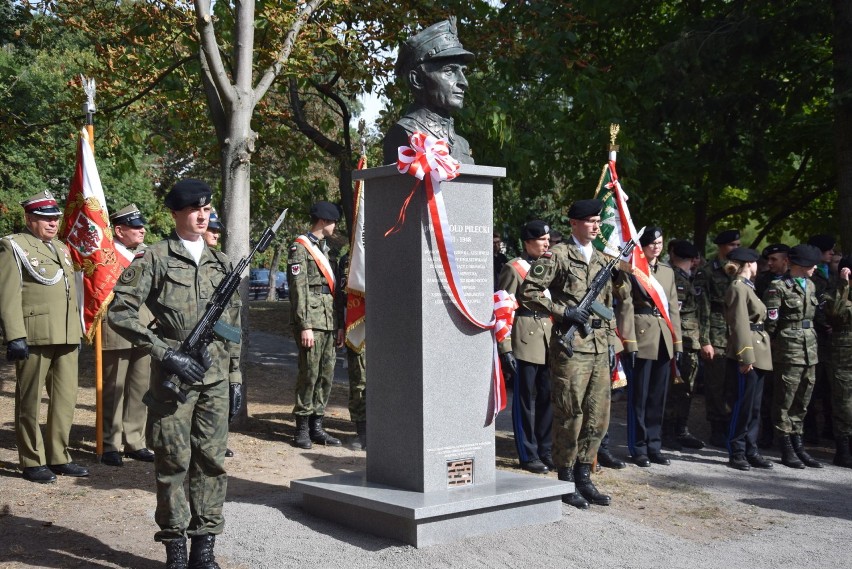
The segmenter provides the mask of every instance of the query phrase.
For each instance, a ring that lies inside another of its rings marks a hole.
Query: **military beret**
[[[550,226],[545,222],[541,220],[533,220],[524,225],[521,232],[521,239],[524,241],[533,239],[537,239],[549,233],[550,231]]]
[[[652,243],[663,236],[663,231],[661,227],[655,226],[646,227],[640,239],[640,245],[644,247]]]
[[[727,259],[732,261],[745,262],[743,263],[755,262],[760,258],[760,254],[756,250],[744,247],[740,247],[733,250],[727,254]]]
[[[700,253],[697,247],[688,240],[677,240],[672,244],[671,251],[673,255],[682,259],[693,259],[699,257]]]
[[[131,204],[110,215],[110,220],[113,225],[122,225],[132,227],[144,227],[146,221],[135,204]]]
[[[224,231],[224,226],[221,222],[219,217],[216,211],[212,210],[209,217],[208,226],[208,230],[219,231]]]
[[[774,243],[776,244],[771,244],[764,248],[762,252],[762,257],[767,258],[771,255],[777,253],[788,253],[790,249],[788,245],[780,243]]]
[[[852,270],[852,255],[843,256],[838,265],[838,274],[841,269],[846,268]]]
[[[732,229],[720,232],[714,239],[714,243],[718,245],[723,245],[731,243],[740,239],[740,233],[738,229]]]
[[[820,235],[815,235],[809,238],[807,244],[817,247],[822,252],[830,250],[834,248],[836,240],[833,236],[826,234],[818,234]]]
[[[800,244],[791,248],[788,254],[789,261],[793,264],[804,267],[813,267],[820,263],[822,257],[822,253],[819,248],[808,244]]]
[[[340,217],[340,212],[338,207],[333,203],[326,201],[318,201],[311,206],[310,211],[310,215],[315,218],[331,221],[338,221]]]
[[[464,49],[457,35],[455,16],[448,19],[432,25],[412,36],[400,44],[398,57],[395,66],[395,72],[398,77],[406,74],[409,70],[426,61],[455,57],[461,58],[465,62],[471,61],[475,58],[474,54]]]
[[[568,217],[571,219],[583,219],[600,214],[603,208],[603,201],[596,199],[586,199],[584,200],[578,200],[571,204],[568,211]]]
[[[61,212],[53,195],[49,191],[44,190],[20,202],[26,213],[44,216],[48,216],[52,217],[61,215]]]
[[[177,182],[165,197],[164,205],[173,211],[178,211],[190,206],[195,207],[201,207],[211,203],[212,190],[206,182],[195,179],[185,179]]]

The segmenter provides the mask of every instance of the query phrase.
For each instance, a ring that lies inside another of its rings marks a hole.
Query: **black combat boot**
[[[833,464],[841,467],[852,468],[852,452],[850,452],[850,437],[846,435],[835,436],[836,453],[833,460]]]
[[[809,455],[805,450],[802,443],[802,435],[792,434],[790,437],[793,449],[795,453],[802,463],[811,468],[822,468],[824,465]]]
[[[586,500],[592,504],[603,506],[609,506],[611,502],[611,497],[600,493],[591,480],[591,464],[577,463],[575,466],[575,482],[577,490]]]
[[[322,425],[323,417],[318,415],[311,415],[309,421],[309,428],[310,440],[315,443],[330,446],[340,446],[342,442],[338,439],[325,432]]]
[[[294,446],[304,449],[308,449],[312,448],[312,443],[309,434],[309,416],[296,415],[296,426],[294,438]]]
[[[561,497],[563,502],[576,508],[584,510],[589,509],[589,504],[576,490],[569,494],[565,494]],[[573,469],[569,467],[559,468],[557,472],[558,480],[574,483],[574,476]]]
[[[793,448],[790,435],[785,434],[781,439],[781,444],[782,464],[791,468],[799,469],[803,469],[806,467],[798,457]]]
[[[677,441],[683,448],[696,449],[700,449],[704,448],[705,444],[704,442],[696,437],[689,431],[686,419],[680,419],[676,427],[676,433]]]
[[[219,565],[215,562],[215,558],[213,550],[215,543],[215,535],[209,534],[207,535],[191,537],[191,549],[187,569],[221,569]]]
[[[357,450],[366,450],[367,446],[367,442],[366,421],[356,421],[356,436],[352,443],[352,447]]]
[[[166,569],[187,569],[187,554],[186,539],[184,538],[163,541],[166,551]]]

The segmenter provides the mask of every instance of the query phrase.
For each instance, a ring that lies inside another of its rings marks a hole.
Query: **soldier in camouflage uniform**
[[[328,258],[328,248],[324,240],[332,235],[340,215],[337,206],[327,201],[319,201],[312,206],[310,212],[312,226],[310,231],[299,237],[289,250],[288,263],[288,276],[291,307],[290,320],[299,350],[299,368],[295,391],[295,404],[293,412],[296,420],[294,443],[298,448],[310,449],[314,443],[338,446],[341,441],[324,431],[322,423],[332,384],[336,355],[335,348],[343,346],[343,329],[342,314],[335,309],[334,295],[336,287],[335,269]]]
[[[833,463],[838,466],[852,468],[852,297],[850,283],[850,269],[852,269],[852,257],[846,256],[839,262],[837,287],[825,295],[825,308],[829,323],[832,328],[831,343],[831,353],[833,362],[832,391],[832,400],[833,424],[836,452]]]
[[[717,257],[709,261],[697,271],[694,281],[694,289],[698,297],[698,304],[700,355],[703,361],[704,373],[706,415],[711,427],[710,445],[726,448],[728,428],[731,417],[731,410],[728,401],[733,389],[726,380],[726,356],[727,330],[724,314],[724,299],[728,288],[733,279],[724,273],[723,266],[729,253],[740,245],[740,235],[737,229],[723,231],[717,235],[713,242],[718,246]]]
[[[149,408],[146,439],[155,456],[155,474],[157,482],[157,506],[154,518],[160,529],[154,539],[165,544],[168,568],[187,568],[186,535],[193,541],[188,568],[218,569],[213,552],[216,535],[224,530],[222,510],[228,484],[224,464],[229,419],[238,413],[242,400],[239,344],[216,340],[210,344],[200,362],[180,351],[180,346],[203,315],[214,290],[232,268],[232,264],[223,253],[207,247],[202,237],[207,229],[210,208],[211,188],[203,181],[187,179],[175,184],[164,200],[177,226],[170,237],[149,247],[124,270],[115,289],[115,298],[109,309],[110,324],[153,356],[151,388],[143,399]],[[241,300],[235,293],[222,317],[223,323],[239,328]],[[181,381],[187,400],[179,404],[174,393],[163,386],[163,380],[173,375]],[[142,324],[139,313],[144,303],[150,309],[158,324],[152,329]],[[188,478],[188,504],[183,485]]]
[[[592,280],[606,265],[605,258],[591,243],[600,232],[600,213],[604,205],[599,199],[574,201],[568,213],[572,230],[571,236],[532,263],[529,272],[520,289],[519,300],[526,309],[551,315],[555,322],[549,352],[551,379],[551,393],[554,417],[553,432],[553,459],[560,480],[575,482],[577,491],[563,496],[563,501],[580,509],[589,508],[589,502],[599,505],[610,505],[611,497],[600,493],[590,479],[591,466],[609,423],[611,389],[610,369],[615,357],[615,341],[614,320],[607,320],[577,307]],[[586,338],[578,331],[572,343],[574,354],[570,357],[558,341],[571,324],[589,325],[592,330]],[[613,297],[610,279],[596,300],[611,310]]]
[[[350,445],[357,450],[366,450],[367,435],[366,428],[366,346],[353,347],[348,340],[346,344],[347,356],[347,366],[349,382],[349,404],[350,420],[356,425],[356,436]],[[341,321],[345,321],[345,312],[348,299],[347,286],[350,264],[350,258],[348,253],[339,259],[338,285],[335,310],[344,317]]]
[[[664,446],[678,450],[682,448],[700,449],[704,447],[704,442],[692,435],[688,427],[690,410],[698,369],[700,345],[699,339],[698,304],[698,297],[695,293],[691,268],[692,260],[700,255],[698,250],[690,241],[678,240],[672,244],[670,251],[671,264],[674,271],[680,317],[683,352],[679,369],[680,375],[673,375],[666,404],[662,438]]]
[[[808,278],[813,272],[822,254],[817,248],[802,243],[792,248],[789,253],[790,268],[784,279],[773,281],[767,289],[764,300],[767,310],[766,330],[771,337],[773,366],[776,372],[776,382],[773,399],[773,419],[776,431],[781,436],[782,464],[792,468],[803,468],[807,466],[818,468],[823,466],[805,451],[802,442],[803,422],[815,380],[815,366],[818,360],[816,334],[813,320],[819,304],[813,282]]]

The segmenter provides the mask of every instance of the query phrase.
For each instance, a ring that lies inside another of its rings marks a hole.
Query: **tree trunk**
[[[852,3],[847,0],[833,0],[834,23],[833,30],[834,45],[835,113],[834,136],[836,149],[838,202],[840,225],[840,241],[843,251],[848,255],[852,250],[852,224],[842,222],[852,217]]]

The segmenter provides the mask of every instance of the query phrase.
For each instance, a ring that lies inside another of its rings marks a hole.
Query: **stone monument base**
[[[303,493],[303,508],[312,514],[368,533],[401,541],[417,547],[440,544],[511,528],[561,520],[562,511],[561,495],[574,492],[574,484],[542,476],[523,475],[497,470],[495,483],[468,486],[449,490],[420,493],[368,482],[364,472],[319,477],[292,481],[291,490]]]

